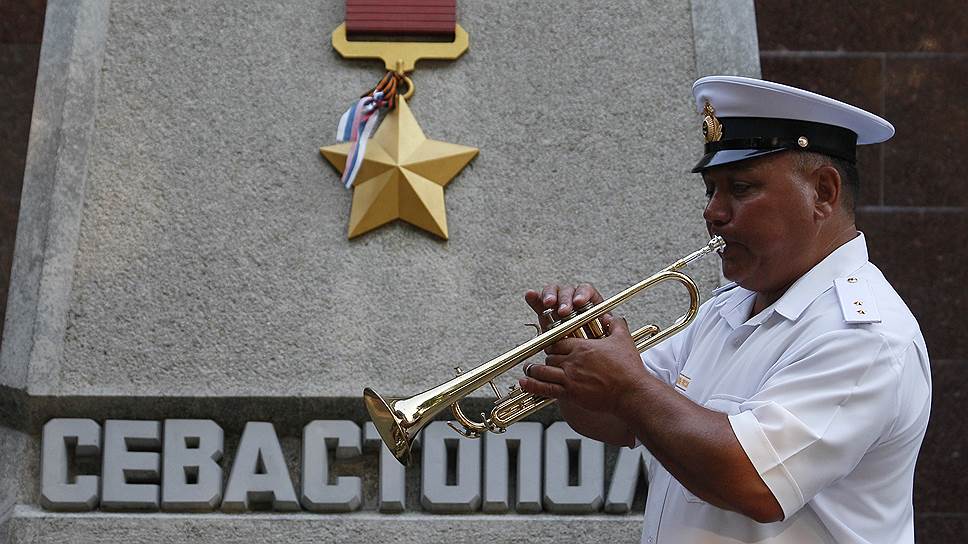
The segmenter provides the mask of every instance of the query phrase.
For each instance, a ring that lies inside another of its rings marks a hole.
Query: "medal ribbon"
[[[442,37],[453,36],[456,23],[456,0],[346,0],[346,18],[347,32],[349,36],[362,34],[395,36],[418,35],[430,35]]]
[[[376,86],[365,94],[357,101],[342,115],[337,128],[337,142],[351,142],[351,146],[341,179],[341,181],[347,189],[351,187],[362,164],[365,153],[367,142],[380,123],[384,114],[395,107],[397,102],[397,92],[402,76],[389,71]]]

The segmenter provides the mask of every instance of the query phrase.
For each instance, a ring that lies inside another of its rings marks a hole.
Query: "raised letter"
[[[277,436],[271,423],[261,422],[248,422],[241,437],[225,492],[222,509],[228,512],[236,512],[250,510],[253,503],[269,503],[274,511],[296,511],[300,508]]]
[[[506,432],[501,434],[487,433],[484,437],[485,480],[483,511],[489,513],[506,513],[509,509],[509,450],[517,449],[517,472],[515,510],[519,513],[536,513],[541,511],[541,450],[543,434],[543,425],[537,422],[520,422],[510,427]]]
[[[76,476],[74,483],[69,481],[69,448],[74,447],[74,457],[97,456],[100,452],[100,426],[92,419],[65,419],[52,419],[44,425],[42,434],[41,479],[41,505],[46,509],[60,511],[91,511],[97,506],[99,477],[92,475]]]
[[[604,444],[580,435],[569,427],[566,422],[560,421],[548,427],[545,436],[545,493],[544,497],[546,510],[553,513],[585,513],[598,511],[602,505],[604,490]],[[577,475],[577,485],[569,485],[569,475],[572,468],[569,461],[569,450],[576,452],[578,458]]]
[[[362,481],[360,477],[338,477],[335,484],[329,484],[329,449],[335,449],[335,457],[341,459],[356,457],[361,454],[361,429],[351,421],[329,421],[317,420],[305,425],[303,434],[301,503],[307,510],[318,512],[349,512],[359,508],[362,500]]]
[[[480,440],[466,438],[457,434],[442,421],[435,421],[427,426],[423,433],[422,492],[421,503],[427,511],[439,513],[464,513],[477,511],[481,502],[481,446]],[[456,455],[456,481],[452,484],[448,484],[448,458],[450,454]],[[455,450],[448,453],[448,449]]]
[[[107,420],[104,429],[104,450],[102,470],[102,508],[112,510],[157,510],[159,505],[160,448],[161,444],[161,426],[159,421]]]
[[[198,420],[170,419],[164,421],[164,435],[162,483],[162,509],[170,511],[210,511],[215,509],[221,501],[222,493],[222,469],[218,462],[223,456],[224,430],[212,420]]]
[[[619,451],[619,456],[612,476],[608,494],[604,508],[606,513],[621,514],[629,512],[633,502],[640,475],[645,473],[647,478],[648,466],[653,457],[643,445],[632,449],[622,447]]]
[[[405,510],[405,487],[406,480],[405,467],[399,463],[383,442],[373,422],[367,422],[364,427],[366,445],[375,444],[380,448],[379,469],[379,511],[387,513],[397,513]],[[412,443],[411,448],[416,448],[419,443],[419,434]]]

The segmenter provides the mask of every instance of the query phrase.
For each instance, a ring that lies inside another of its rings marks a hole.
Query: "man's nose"
[[[712,196],[707,203],[703,213],[703,217],[706,222],[715,225],[721,225],[729,222],[729,208],[723,196],[717,191]]]

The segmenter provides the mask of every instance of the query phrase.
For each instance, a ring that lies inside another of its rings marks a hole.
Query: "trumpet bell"
[[[409,465],[411,460],[411,442],[408,438],[405,430],[401,424],[402,418],[398,417],[393,407],[397,399],[392,399],[388,402],[372,389],[367,387],[363,391],[364,403],[372,421],[385,444],[398,461],[405,465]]]

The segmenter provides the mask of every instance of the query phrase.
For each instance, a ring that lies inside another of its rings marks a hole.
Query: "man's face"
[[[811,250],[817,239],[818,225],[815,216],[815,190],[797,169],[793,153],[781,152],[758,158],[708,169],[702,174],[709,200],[704,212],[704,218],[710,235],[721,235],[728,245],[722,255],[724,277],[750,290],[765,293],[782,291],[813,265],[815,255]]]

